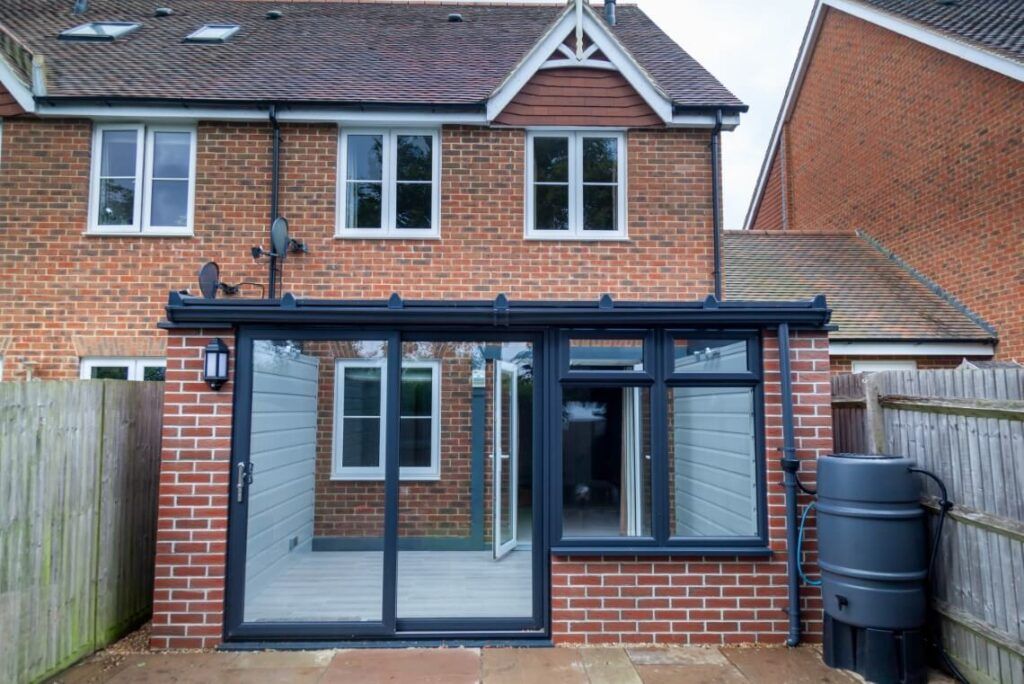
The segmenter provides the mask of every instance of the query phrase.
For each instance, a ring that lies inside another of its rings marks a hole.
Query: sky
[[[774,125],[813,5],[813,0],[631,0],[638,4],[657,24],[750,108],[735,131],[723,133],[723,175],[724,227],[730,229],[741,228]]]

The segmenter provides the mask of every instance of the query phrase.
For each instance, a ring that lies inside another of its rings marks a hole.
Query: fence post
[[[883,374],[879,373],[868,373],[863,376],[865,403],[865,434],[868,453],[876,455],[886,452],[886,437],[883,408],[881,404],[881,381]]]

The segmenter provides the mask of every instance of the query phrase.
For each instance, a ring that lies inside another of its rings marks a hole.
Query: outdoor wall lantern
[[[228,365],[229,349],[222,339],[218,338],[209,343],[205,348],[204,379],[212,390],[218,390],[228,381]]]

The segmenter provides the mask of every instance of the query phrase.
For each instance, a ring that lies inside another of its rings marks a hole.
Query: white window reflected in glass
[[[165,381],[166,360],[157,358],[103,357],[88,357],[81,360],[80,369],[80,378],[85,379],[120,380],[133,381]]]
[[[440,167],[437,131],[375,130],[371,131],[343,131],[340,137],[339,167],[342,171],[339,186],[339,205],[337,236],[342,237],[436,237],[439,233],[439,185]]]
[[[176,234],[191,234],[192,224],[195,165],[195,129],[135,124],[98,125],[95,132],[89,226],[89,232],[105,234],[137,233]]]
[[[528,135],[527,168],[527,237],[545,239],[613,239],[625,237],[625,137],[622,133],[574,132],[535,132]]]

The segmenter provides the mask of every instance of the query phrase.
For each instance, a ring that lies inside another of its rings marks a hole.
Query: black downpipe
[[[790,352],[789,323],[780,323],[778,330],[780,364],[783,429],[783,454],[781,463],[784,473],[784,481],[786,500],[786,519],[788,582],[788,607],[789,625],[787,646],[796,647],[801,641],[801,621],[799,587],[799,566],[797,495],[798,480],[797,474],[800,464],[796,456],[793,422],[793,407],[790,362]]]
[[[721,193],[719,175],[721,163],[721,150],[722,112],[720,108],[716,113],[715,125],[712,133],[711,146],[712,194],[714,235],[714,291],[716,299],[721,301],[723,297],[722,289],[722,266],[721,243],[722,222],[721,211]]]
[[[277,116],[277,110],[276,105],[271,105],[269,117],[272,125],[272,158],[270,212],[270,226],[279,217],[280,156],[280,126]],[[277,258],[272,251],[269,257],[269,299],[276,299],[277,279]]]

